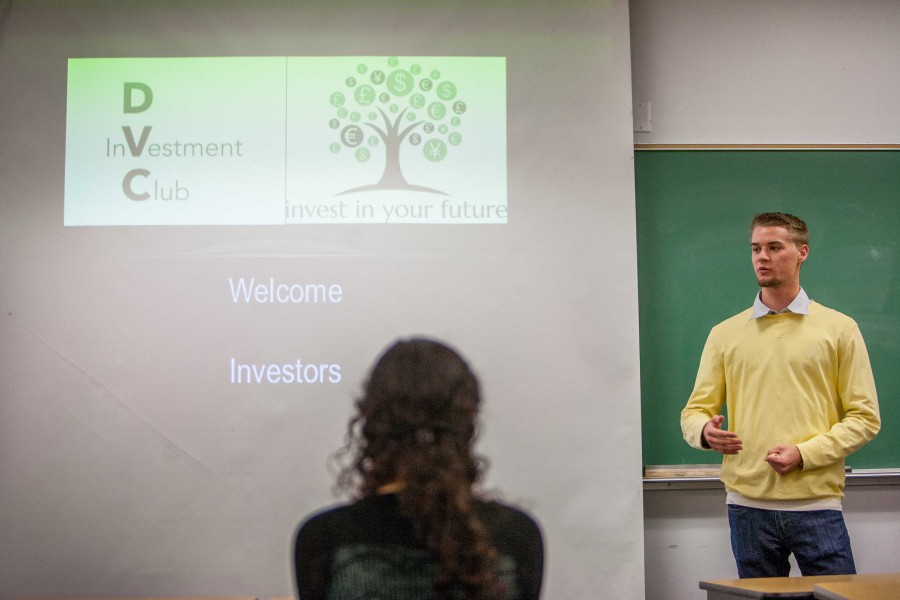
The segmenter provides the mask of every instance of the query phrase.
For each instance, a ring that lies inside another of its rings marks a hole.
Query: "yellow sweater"
[[[727,405],[728,429],[735,432],[744,444],[738,455],[724,455],[721,478],[727,490],[736,492],[747,498],[769,500],[809,500],[842,497],[845,478],[844,458],[871,440],[881,428],[875,385],[864,341],[853,318],[811,301],[808,315],[786,313],[751,319],[751,308],[715,326],[709,334],[701,358],[694,390],[680,416],[684,439],[693,447],[702,448],[701,436],[704,425]],[[797,445],[804,461],[803,469],[779,476],[765,461],[766,451],[779,444]]]

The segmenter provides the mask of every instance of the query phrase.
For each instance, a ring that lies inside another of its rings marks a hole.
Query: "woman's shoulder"
[[[544,549],[542,534],[537,520],[523,509],[500,502],[478,502],[477,512],[482,523],[488,528],[493,543],[498,553],[498,567],[514,575],[518,592],[513,597],[533,599],[539,598],[542,581]]]
[[[495,499],[481,499],[476,501],[476,509],[482,516],[502,519],[517,520],[535,522],[535,519],[525,510],[507,502]]]
[[[298,528],[297,539],[327,537],[335,541],[373,540],[398,538],[402,541],[406,539],[408,527],[400,516],[397,507],[397,498],[391,494],[364,497],[350,503],[338,504],[318,510],[303,520]]]
[[[342,504],[318,509],[304,518],[297,527],[296,538],[299,541],[324,537],[333,526],[343,520],[347,513],[348,505]]]
[[[524,510],[515,506],[495,500],[488,500],[476,502],[476,512],[479,518],[491,531],[494,539],[510,538],[540,540],[541,536],[540,527],[536,519]]]

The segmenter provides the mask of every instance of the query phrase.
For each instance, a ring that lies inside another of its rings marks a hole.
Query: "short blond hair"
[[[791,240],[797,247],[809,244],[809,232],[806,224],[802,219],[790,214],[778,212],[768,212],[755,215],[751,222],[751,234],[756,227],[782,227],[786,229]]]

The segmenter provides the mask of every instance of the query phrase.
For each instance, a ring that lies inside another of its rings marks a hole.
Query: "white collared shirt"
[[[761,299],[761,290],[756,296],[753,306],[753,312],[750,318],[755,319],[765,316],[785,313],[790,312],[804,315],[808,315],[810,299],[801,286],[799,293],[787,307],[779,311],[775,311],[766,306]]]

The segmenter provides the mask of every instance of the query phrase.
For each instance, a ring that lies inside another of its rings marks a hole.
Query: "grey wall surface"
[[[900,117],[892,108],[900,99],[900,38],[896,35],[900,6],[895,1],[799,0],[631,0],[630,7],[632,36],[634,101],[650,101],[652,124],[650,132],[635,134],[635,143],[838,144],[897,143]]]

